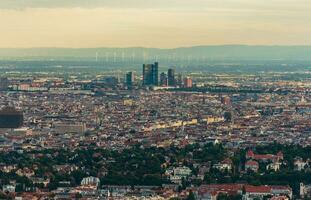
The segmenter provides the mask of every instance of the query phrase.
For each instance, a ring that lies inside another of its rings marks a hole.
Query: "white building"
[[[11,185],[3,185],[2,190],[3,192],[7,192],[11,193],[15,192],[15,186]]]
[[[182,183],[182,179],[184,179],[191,175],[192,171],[190,168],[184,166],[182,167],[176,167],[172,169],[167,169],[166,171],[166,175],[168,175],[171,182],[178,184],[180,184]]]
[[[98,187],[100,183],[100,182],[99,178],[95,177],[85,177],[87,178],[83,178],[82,182],[81,180],[81,184],[82,186],[86,186],[90,185]]]
[[[300,197],[303,198],[307,197],[311,197],[311,185],[305,185],[302,183],[300,183]]]
[[[308,159],[307,161],[303,161],[303,159],[301,158],[297,158],[296,160],[295,158],[294,164],[295,170],[300,171],[301,171],[307,168],[308,166],[309,168]]]

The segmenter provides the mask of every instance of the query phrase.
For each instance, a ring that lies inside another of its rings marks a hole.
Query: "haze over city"
[[[0,200],[311,200],[311,0],[0,0]]]

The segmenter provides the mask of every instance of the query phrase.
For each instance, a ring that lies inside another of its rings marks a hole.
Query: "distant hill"
[[[208,60],[212,59],[229,60],[311,60],[311,46],[259,46],[237,45],[223,45],[219,46],[203,46],[185,47],[170,49],[143,48],[139,47],[127,48],[80,48],[76,49],[70,48],[26,48],[24,49],[20,48],[16,49],[0,48],[0,59],[19,58],[90,58],[99,59],[105,60],[121,59],[126,60],[130,59],[135,60],[159,60],[163,59],[175,61],[176,60]]]

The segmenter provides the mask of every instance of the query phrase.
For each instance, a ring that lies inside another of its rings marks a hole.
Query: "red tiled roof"
[[[247,153],[248,158],[249,157],[253,157],[255,155],[253,151],[252,150],[248,150]]]
[[[256,154],[255,156],[254,154],[254,159],[259,160],[272,160],[276,157],[273,155],[269,154],[259,155],[261,154]]]
[[[272,188],[270,189],[277,190],[290,190],[290,187],[289,186],[275,185],[273,186],[269,186]]]
[[[251,160],[249,161],[248,161],[244,164],[247,166],[259,166],[258,162]]]
[[[279,159],[283,159],[283,155],[284,156],[282,152],[281,151],[276,154],[277,155],[269,154],[255,154],[252,150],[248,150],[246,154],[247,159],[248,158],[252,158],[258,160],[270,160]]]
[[[200,194],[208,192],[230,192],[230,193],[232,192],[237,193],[237,192],[242,190],[243,186],[242,184],[212,184],[208,185],[201,185],[198,191],[199,193]]]
[[[269,186],[257,186],[245,185],[245,192],[250,193],[270,193],[271,191],[271,187]]]
[[[289,198],[285,196],[276,196],[274,197],[273,197],[269,200],[286,200]]]
[[[225,164],[230,164],[228,165],[232,164],[232,160],[228,158],[224,160],[220,163]]]

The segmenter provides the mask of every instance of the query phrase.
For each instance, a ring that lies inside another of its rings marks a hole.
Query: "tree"
[[[76,199],[78,199],[82,198],[82,195],[80,193],[76,193],[75,196]]]
[[[242,199],[242,195],[232,195],[222,194],[222,193],[217,196],[217,200],[241,200]]]
[[[191,191],[190,190],[188,197],[187,196],[186,200],[195,200],[196,199],[194,193]]]

